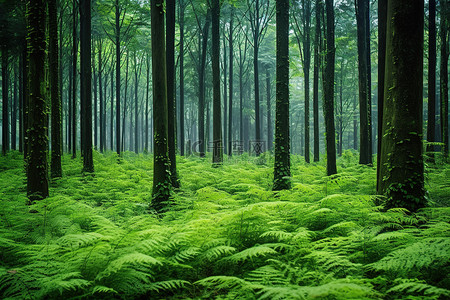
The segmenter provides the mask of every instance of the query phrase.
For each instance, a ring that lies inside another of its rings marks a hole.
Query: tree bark
[[[436,0],[429,0],[429,22],[428,41],[429,39],[428,48],[428,108],[427,137],[427,141],[431,143],[435,142],[435,127],[436,105],[436,19]],[[435,147],[432,145],[427,145],[427,152],[432,152],[433,152]],[[429,153],[430,161],[434,161],[434,153]]]
[[[180,43],[180,69],[179,73],[180,79],[180,97],[179,101],[180,109],[180,118],[179,122],[180,126],[180,140],[179,145],[180,151],[180,155],[183,156],[185,155],[185,107],[184,74],[184,23],[185,5],[183,0],[179,1],[179,11]]]
[[[45,29],[46,17],[46,6],[43,0],[29,0],[27,7],[27,13],[29,30],[28,33],[28,39],[29,85],[30,90],[29,98],[28,129],[29,145],[27,161],[27,195],[30,201],[38,200],[46,198],[49,194],[48,187],[48,174],[47,153],[48,149],[47,122],[48,114],[46,100],[45,70],[46,28]]]
[[[120,59],[121,61],[120,48],[120,19],[119,0],[115,0],[115,23],[116,33],[115,37],[116,39],[115,43],[116,49],[116,89],[116,152],[120,157],[121,151],[121,141],[120,134],[121,130],[120,117],[120,89],[121,85],[120,76]]]
[[[290,150],[289,127],[289,0],[278,0],[276,3],[276,62],[277,66],[276,71],[276,109],[275,142],[274,182],[273,187],[274,191],[285,189],[290,189]]]
[[[81,54],[80,58],[81,76],[80,86],[81,92],[81,101],[83,104],[83,130],[84,134],[82,134],[84,143],[83,156],[83,171],[91,173],[94,172],[93,156],[92,127],[92,85],[91,80],[92,76],[91,59],[91,0],[80,0],[80,50]]]
[[[319,68],[321,61],[319,51],[319,45],[321,42],[321,10],[322,6],[321,1],[316,1],[316,10],[315,15],[316,19],[315,30],[314,56],[314,62],[313,95],[313,111],[314,133],[314,162],[319,161],[320,157],[320,149],[319,126]]]
[[[56,0],[48,0],[49,26],[49,70],[51,106],[51,178],[57,178],[62,176],[61,156],[62,154],[61,113],[61,101],[59,75],[59,66],[60,62],[58,44],[58,38],[57,5]]]
[[[8,85],[8,58],[9,52],[5,43],[1,46],[2,54],[2,100],[3,104],[2,109],[2,155],[6,155],[9,150],[9,118],[8,114],[9,110]]]
[[[78,20],[78,16],[77,1],[73,1],[73,7],[72,24],[73,28],[72,37],[72,47],[73,45],[72,52],[72,77],[73,81],[72,88],[72,121],[72,158],[76,158],[77,140],[77,90],[77,69],[78,49],[77,28]]]
[[[220,54],[220,34],[219,30],[220,16],[220,7],[219,0],[212,0],[212,64],[213,86],[213,151],[212,160],[213,166],[223,164],[223,149],[222,130],[221,113],[220,68],[219,62]]]
[[[441,132],[443,147],[443,151],[444,159],[448,159],[449,149],[449,142],[448,119],[448,102],[449,98],[448,93],[448,57],[449,59],[448,38],[449,27],[448,13],[449,9],[447,0],[441,0],[441,23],[440,25],[441,49],[440,81],[441,86],[440,99]]]
[[[424,182],[424,169],[422,147],[422,128],[423,100],[422,96],[423,72],[423,59],[424,1],[389,0],[388,5],[386,45],[385,83],[384,98],[383,121],[383,131],[382,138],[379,185],[382,192],[387,198],[385,208],[403,207],[413,211],[426,205]]]
[[[337,173],[336,162],[336,142],[335,133],[334,110],[334,94],[335,60],[335,29],[333,0],[326,0],[326,53],[325,60],[324,89],[324,112],[326,136],[327,166],[327,176],[329,176]]]
[[[165,42],[164,35],[164,0],[155,0],[151,2],[151,32],[152,54],[153,105],[154,143],[154,158],[152,198],[151,207],[160,212],[166,207],[170,194],[170,161],[168,155],[168,110],[167,97],[166,64]]]

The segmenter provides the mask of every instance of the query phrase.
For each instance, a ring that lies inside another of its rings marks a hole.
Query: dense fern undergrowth
[[[19,153],[13,152],[0,159],[0,299],[446,299],[450,298],[450,207],[450,166],[439,164],[426,167],[426,184],[431,206],[412,214],[402,209],[382,210],[383,199],[375,196],[375,168],[357,165],[357,155],[347,150],[338,162],[339,175],[325,178],[325,163],[304,164],[302,157],[292,156],[292,191],[271,192],[273,158],[267,155],[257,158],[244,155],[227,161],[220,168],[212,168],[209,160],[178,157],[178,167],[182,188],[174,193],[168,211],[161,217],[148,210],[152,184],[152,156],[127,153],[120,159],[114,153],[95,154],[95,176],[81,174],[81,160],[63,156],[64,177],[51,183],[51,198],[27,206],[23,162]]]

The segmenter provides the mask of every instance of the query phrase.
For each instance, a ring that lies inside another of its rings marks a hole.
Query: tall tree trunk
[[[49,26],[49,56],[50,86],[51,108],[51,178],[57,178],[62,176],[62,168],[61,163],[62,147],[61,122],[62,124],[61,111],[61,98],[59,84],[59,67],[60,61],[59,57],[58,40],[57,4],[56,0],[48,0]]]
[[[18,110],[19,116],[19,144],[18,146],[19,152],[23,152],[23,145],[24,129],[23,125],[24,105],[24,78],[23,73],[24,57],[23,50],[19,55],[19,71],[18,69],[19,75],[19,112]]]
[[[428,48],[428,108],[427,137],[427,141],[431,143],[435,142],[435,127],[436,105],[436,19],[436,0],[429,0],[429,22],[428,41],[429,39]],[[427,152],[434,152],[434,146],[432,145],[427,145]],[[433,162],[434,160],[434,154],[430,153],[429,156]]]
[[[367,63],[367,56],[369,55],[368,42],[367,43],[368,36],[366,23],[367,23],[366,17],[369,9],[369,4],[367,0],[357,0],[355,3],[357,23],[358,64],[359,78],[358,82],[359,84],[359,99],[360,121],[360,156],[359,163],[369,165],[372,163],[372,156],[370,152],[371,145],[370,144],[370,129],[369,125],[370,121],[369,117],[370,115],[369,110],[371,109],[369,106],[370,99],[369,88],[370,83],[368,77],[369,67]]]
[[[114,69],[115,68],[111,67],[111,80],[110,105],[110,148],[112,152],[114,148]]]
[[[448,119],[448,102],[449,98],[448,93],[448,61],[449,55],[448,42],[449,26],[448,13],[449,9],[447,0],[443,0],[441,3],[441,22],[440,26],[441,48],[440,82],[441,86],[440,99],[441,132],[443,145],[443,150],[444,158],[447,159],[449,152],[449,142]]]
[[[91,80],[92,76],[91,61],[91,0],[80,0],[80,48],[81,55],[80,59],[81,75],[80,87],[81,91],[81,101],[83,105],[83,129],[84,134],[82,134],[84,142],[83,157],[83,172],[94,172],[93,156],[92,129],[92,85]]]
[[[220,32],[219,28],[220,18],[220,7],[219,0],[212,0],[212,64],[213,86],[213,150],[212,161],[213,165],[223,164],[223,149],[222,130],[221,113],[220,68],[219,62],[220,56]]]
[[[152,54],[153,105],[154,141],[154,157],[153,180],[152,201],[151,205],[157,212],[161,212],[167,204],[170,194],[170,161],[168,155],[168,108],[167,101],[166,60],[164,30],[164,0],[155,0],[151,2],[151,32]]]
[[[138,78],[139,78],[138,70],[138,66],[137,56],[135,52],[135,98],[134,96],[135,102],[134,106],[135,112],[135,125],[134,130],[135,128],[134,136],[135,134],[135,138],[134,142],[135,142],[134,150],[136,154],[139,152],[139,123],[138,104],[138,90],[139,82]]]
[[[303,14],[305,19],[304,22],[304,32],[305,30],[303,41],[303,52],[304,56],[303,63],[303,67],[305,79],[305,84],[304,88],[305,96],[305,135],[305,161],[310,164],[310,81],[310,77],[311,49],[310,43],[311,5],[311,1],[307,0],[302,0],[302,4],[304,12]]]
[[[384,96],[383,127],[380,168],[380,180],[379,185],[382,192],[387,196],[386,208],[403,207],[413,211],[426,205],[424,182],[424,174],[422,134],[422,109],[423,59],[424,1],[388,0],[386,47],[385,84]]]
[[[229,107],[228,122],[228,155],[232,157],[233,148],[232,150],[233,131],[232,133],[233,125],[233,72],[234,72],[233,68],[234,62],[233,37],[234,29],[233,25],[234,21],[234,6],[231,6],[230,16],[229,31],[229,47],[230,51],[229,60],[229,104],[228,109]],[[223,100],[226,101],[226,99]]]
[[[94,121],[93,119],[94,127],[93,125],[94,133],[93,145],[95,149],[98,149],[98,119],[98,69],[96,72],[95,55],[95,51],[94,49],[94,53],[92,56],[92,64],[93,82],[94,102],[93,117]]]
[[[377,120],[378,124],[377,133],[378,138],[377,147],[377,193],[382,194],[380,183],[382,179],[380,171],[381,171],[381,144],[383,133],[383,128],[382,130],[383,122],[384,98],[385,68],[386,52],[386,38],[387,16],[387,10],[388,0],[378,0],[378,111]]]
[[[184,26],[184,22],[185,5],[183,0],[179,1],[180,6],[179,11],[180,42],[179,40],[180,46],[180,69],[179,73],[180,79],[180,97],[179,101],[180,109],[180,118],[179,122],[180,126],[180,140],[179,145],[180,151],[180,155],[184,157],[185,151],[185,103],[184,80]]]
[[[291,176],[290,167],[289,115],[289,0],[278,0],[276,3],[276,89],[276,115],[275,138],[275,157],[273,190],[289,189],[291,185],[289,176]]]
[[[205,70],[207,50],[207,45],[209,29],[211,21],[210,14],[210,10],[208,10],[205,23],[203,27],[202,34],[202,43],[201,60],[199,74],[199,94],[198,117],[198,133],[199,151],[200,157],[205,157]]]
[[[144,151],[147,152],[150,150],[149,147],[149,117],[148,119],[149,111],[149,94],[150,74],[150,58],[148,54],[147,55],[147,74],[146,95],[145,114],[145,144]]]
[[[228,98],[227,91],[228,93],[227,80],[227,53],[226,44],[225,31],[225,27],[224,25],[223,34],[223,81],[224,86],[223,90],[224,94],[223,96],[224,102],[223,125],[223,153],[227,155],[227,144],[228,146],[227,140],[228,136],[227,133],[228,129],[227,125],[228,115],[227,117],[228,111]],[[231,48],[230,51],[231,53]]]
[[[120,19],[119,0],[115,0],[115,26],[116,30],[115,31],[116,35],[115,36],[116,40],[115,44],[116,48],[116,152],[120,157],[121,149],[121,141],[120,134],[121,130],[120,121],[120,89],[121,85],[120,76],[120,62],[121,58],[120,53],[120,27],[121,29],[120,23]]]
[[[261,126],[260,118],[259,83],[259,66],[258,62],[259,54],[259,46],[260,22],[259,18],[260,18],[259,12],[260,14],[259,0],[256,0],[255,5],[255,20],[253,36],[253,40],[254,52],[253,56],[254,76],[254,86],[255,108],[255,140],[260,143],[261,137],[261,130],[260,126]],[[258,156],[260,151],[257,151],[256,155]]]
[[[5,43],[5,42],[1,45],[2,55],[2,101],[3,105],[2,108],[2,155],[6,155],[9,150],[9,118],[8,114],[9,110],[8,103],[9,105],[8,90],[8,60],[9,52]]]
[[[124,90],[123,101],[123,111],[122,118],[123,116],[122,127],[122,132],[121,139],[122,137],[121,147],[121,151],[125,151],[125,142],[126,122],[128,93],[128,82],[129,62],[129,54],[127,51],[126,56],[125,79],[124,85],[125,84]],[[131,120],[130,122],[130,127],[131,125]]]
[[[77,134],[77,101],[77,67],[78,49],[77,28],[78,20],[78,16],[77,1],[73,1],[72,24],[73,28],[72,37],[72,47],[73,45],[72,52],[72,78],[73,82],[72,87],[72,123],[73,121],[72,128],[72,158],[76,158]]]
[[[166,54],[167,76],[167,91],[168,113],[168,147],[170,163],[171,184],[177,189],[179,186],[176,164],[176,110],[175,103],[176,105],[175,88],[175,37],[176,11],[175,0],[166,0]]]
[[[17,142],[16,144],[17,138],[17,113],[18,101],[17,97],[18,83],[18,69],[16,61],[15,63],[14,61],[13,65],[14,73],[14,80],[13,95],[11,111],[11,149],[13,150],[17,150]]]
[[[99,111],[100,133],[100,151],[102,154],[105,150],[105,126],[105,112],[103,90],[103,63],[102,58],[103,44],[100,39],[99,43],[98,44],[98,66],[99,88],[99,105],[100,113]]]
[[[319,68],[321,61],[319,51],[319,45],[321,42],[321,13],[320,8],[322,8],[321,1],[316,1],[316,10],[315,15],[316,19],[315,30],[314,56],[314,62],[313,95],[313,111],[314,133],[314,162],[319,161],[320,157],[320,153],[319,122]]]
[[[68,118],[67,123],[68,121],[67,128],[67,145],[68,153],[71,153],[72,149],[72,130],[73,122],[72,118],[73,114],[72,112],[73,108],[72,94],[73,96],[73,80],[72,75],[73,77],[73,70],[72,72],[73,66],[72,61],[69,62],[68,73],[68,91],[67,95],[68,103]]]
[[[267,133],[268,151],[272,151],[273,145],[273,132],[272,125],[271,110],[272,112],[271,103],[271,87],[270,68],[268,63],[266,66],[266,83],[267,103]]]
[[[29,147],[27,161],[27,195],[30,201],[38,200],[46,198],[49,194],[48,187],[48,174],[47,153],[48,149],[47,122],[48,114],[45,96],[46,96],[45,74],[44,70],[45,66],[46,32],[45,34],[46,12],[46,6],[43,0],[30,0],[27,6],[27,14],[29,30],[28,35],[29,89],[30,88],[29,100],[28,127]]]
[[[326,53],[325,60],[324,89],[324,112],[326,135],[327,165],[327,175],[329,176],[337,173],[336,162],[336,142],[335,133],[334,110],[334,94],[335,60],[335,29],[333,0],[326,0]]]

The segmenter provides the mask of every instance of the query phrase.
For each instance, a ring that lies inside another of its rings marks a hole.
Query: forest
[[[450,219],[449,110],[450,0],[32,0],[0,0],[1,137],[0,174],[0,299],[450,299]]]

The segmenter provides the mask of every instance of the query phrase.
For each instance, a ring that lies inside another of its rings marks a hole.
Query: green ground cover
[[[412,215],[402,209],[382,210],[383,199],[375,196],[375,168],[357,165],[357,154],[347,151],[338,161],[338,176],[325,177],[325,162],[305,164],[302,157],[292,156],[292,191],[271,192],[273,158],[266,154],[259,158],[244,156],[225,161],[223,167],[211,168],[210,160],[177,157],[182,189],[175,192],[169,210],[161,217],[148,210],[151,195],[152,181],[152,156],[127,153],[120,160],[114,153],[94,154],[95,176],[81,174],[81,160],[63,156],[64,177],[51,183],[50,198],[27,206],[23,161],[19,153],[13,152],[0,159],[0,298],[9,299],[414,299],[448,299],[450,295],[450,165],[439,164],[426,167],[426,187],[429,192],[430,206]]]

